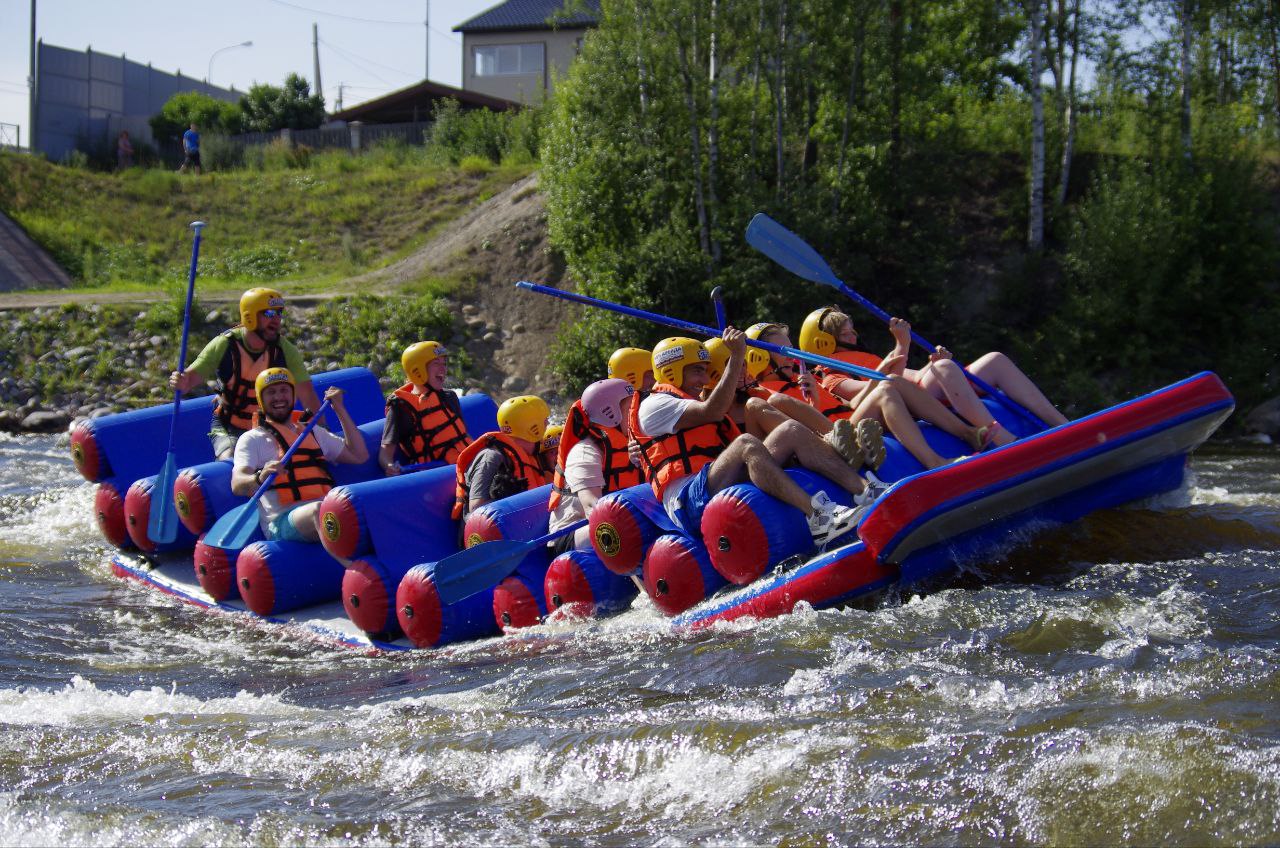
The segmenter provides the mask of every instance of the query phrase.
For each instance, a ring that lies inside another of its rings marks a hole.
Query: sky
[[[499,0],[216,0],[194,3],[177,0],[37,0],[37,38],[64,48],[121,55],[163,71],[201,78],[209,76],[212,57],[211,84],[243,91],[256,82],[280,85],[289,72],[299,72],[313,83],[312,22],[319,25],[321,81],[327,107],[333,111],[340,83],[346,83],[343,105],[348,107],[422,80],[427,46],[423,22],[429,10],[430,79],[454,86],[461,86],[461,35],[451,28],[497,4]],[[0,0],[0,124],[20,124],[22,144],[27,143],[29,51],[31,0]],[[222,48],[252,40],[253,47],[238,47],[213,55]]]

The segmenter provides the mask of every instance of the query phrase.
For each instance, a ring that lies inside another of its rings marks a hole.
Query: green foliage
[[[264,84],[254,84],[240,101],[244,130],[250,132],[273,132],[284,128],[299,129],[312,129],[320,126],[324,121],[325,113],[323,98],[310,93],[309,82],[297,73],[289,73],[281,87]]]
[[[201,156],[203,167],[211,171],[225,171],[243,166],[244,160],[244,147],[232,141],[227,137],[220,135],[209,135],[201,139]]]
[[[238,104],[219,100],[198,92],[181,92],[170,97],[159,113],[148,119],[156,139],[163,141],[177,141],[188,128],[194,122],[201,132],[234,134],[243,131],[242,113]]]
[[[469,157],[479,157],[494,163],[507,161],[518,164],[532,163],[537,160],[541,123],[541,108],[534,107],[498,112],[487,109],[464,110],[456,100],[445,99],[437,102],[434,113],[428,155],[452,164],[458,164]]]
[[[332,299],[318,306],[311,317],[312,332],[309,342],[314,348],[338,359],[344,367],[373,365],[376,373],[384,373],[389,363],[398,361],[405,348],[418,341],[448,336],[451,331],[453,315],[443,300],[430,295],[405,298],[382,298],[368,295]]]

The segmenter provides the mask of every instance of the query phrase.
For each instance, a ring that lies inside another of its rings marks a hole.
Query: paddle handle
[[[185,366],[188,348],[190,323],[202,230],[207,225],[199,220],[190,225],[195,231],[189,273],[185,304],[179,356],[176,371],[181,372]],[[168,453],[173,453],[175,448],[178,419],[183,394],[181,389],[174,389],[174,407],[169,436]]]
[[[722,286],[716,286],[711,293],[711,299],[713,303],[718,328],[722,333],[727,326],[727,319],[725,309],[722,298]]]
[[[313,417],[308,421],[302,432],[290,446],[280,461],[280,468],[286,467],[293,456],[302,443],[318,423],[323,415],[331,407],[331,401],[326,399],[320,406]],[[256,503],[271,486],[279,471],[268,473],[259,487],[250,498],[248,503]]]
[[[571,292],[564,291],[520,280],[515,286],[539,293],[618,313],[708,337],[721,335],[717,330],[691,322],[641,310]],[[747,346],[761,349],[790,358],[798,359],[842,373],[859,376],[865,379],[884,380],[886,376],[877,371],[827,357],[809,353],[795,348],[749,339],[745,340]]]

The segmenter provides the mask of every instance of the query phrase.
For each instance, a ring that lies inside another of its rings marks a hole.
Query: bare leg
[[[951,360],[940,360],[932,363],[920,372],[922,387],[936,396],[940,392],[947,398],[955,412],[975,426],[982,427],[991,425],[995,420],[990,411],[980,401],[958,363]],[[1002,444],[1013,439],[1006,433],[1000,433],[997,438],[997,443]]]
[[[1067,423],[1068,419],[1053,405],[1030,378],[1025,375],[1010,358],[999,352],[990,352],[981,357],[969,366],[969,371],[1033,412],[1052,427]]]
[[[764,444],[780,466],[794,456],[803,467],[826,477],[854,495],[860,494],[865,488],[865,483],[836,450],[818,435],[797,421],[790,421],[776,429],[766,438]]]
[[[742,435],[733,441],[712,464],[708,473],[708,488],[712,495],[736,483],[749,481],[766,493],[799,509],[808,517],[814,512],[810,496],[786,474],[763,442],[757,438],[749,435]]]
[[[294,528],[305,541],[316,543],[320,540],[318,522],[321,500],[316,500],[299,506],[288,514],[288,519]]]
[[[927,421],[940,429],[977,448],[982,446],[978,443],[977,428],[967,424],[943,405],[938,399],[909,380],[897,376],[890,378],[890,383],[898,392],[914,418]]]
[[[753,397],[748,399],[744,407],[745,411],[746,432],[762,440],[777,427],[791,419],[785,414],[772,406],[763,399]]]
[[[890,431],[911,454],[927,468],[934,468],[945,464],[949,461],[936,453],[925,440],[914,417],[896,389],[882,382],[867,395],[854,412],[854,421],[869,416],[881,420]]]
[[[791,396],[780,393],[775,393],[768,400],[769,405],[789,417],[805,425],[819,435],[824,435],[832,431],[832,422],[824,415],[812,406]]]

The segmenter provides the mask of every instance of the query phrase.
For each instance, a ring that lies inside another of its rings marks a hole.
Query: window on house
[[[544,43],[529,43],[527,44],[509,44],[474,47],[475,72],[476,76],[492,76],[542,73],[544,69]]]

